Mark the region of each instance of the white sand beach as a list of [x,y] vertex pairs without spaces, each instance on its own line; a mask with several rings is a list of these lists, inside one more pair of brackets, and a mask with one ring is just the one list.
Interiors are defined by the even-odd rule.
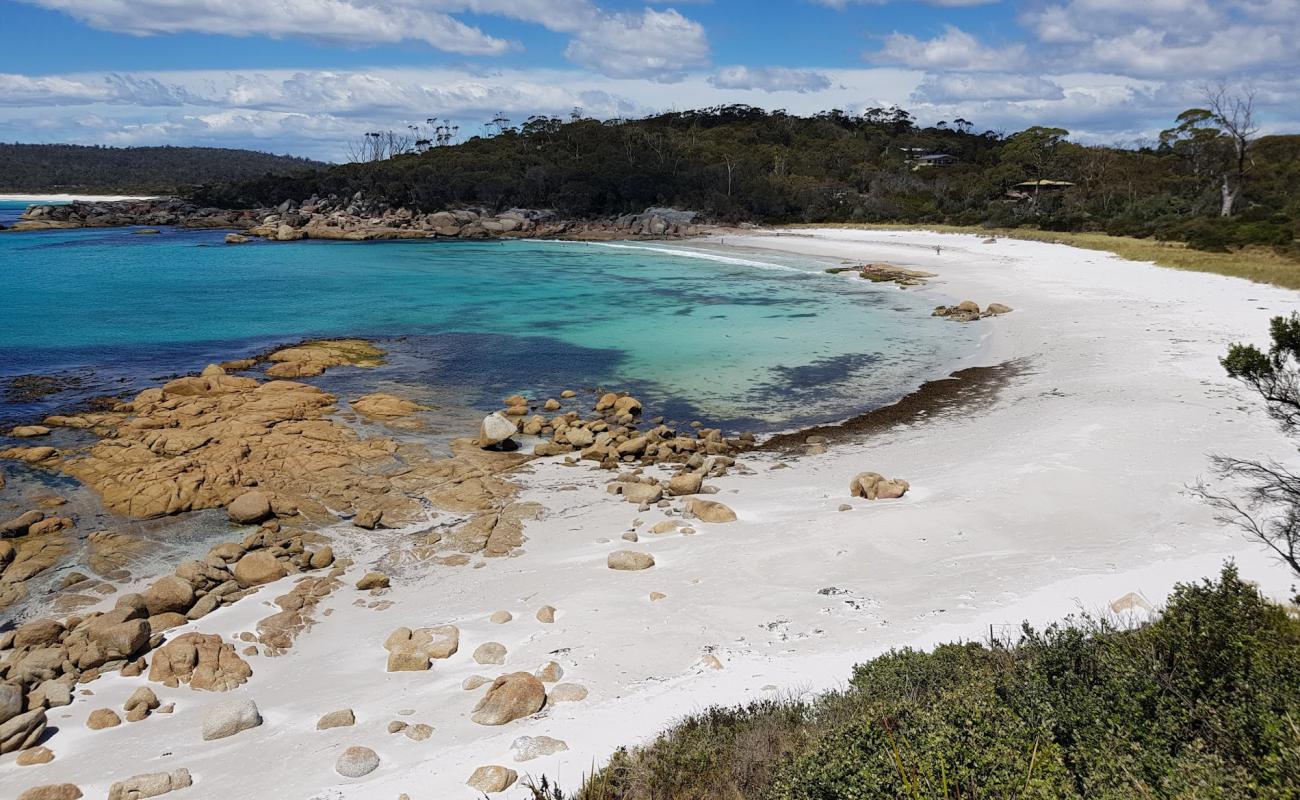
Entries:
[[87,202],[106,202],[151,199],[155,196],[116,195],[62,194],[0,194],[0,202],[19,202],[24,201],[32,203],[62,203],[78,201]]
[[[323,601],[324,616],[281,657],[250,656],[251,680],[229,695],[150,685],[176,712],[96,732],[84,724],[94,708],[118,708],[144,678],[103,677],[89,685],[94,694],[50,711],[54,762],[18,768],[11,754],[0,759],[0,794],[11,796],[31,785],[72,781],[90,797],[104,797],[113,781],[141,773],[188,768],[196,785],[177,797],[428,799],[478,797],[464,782],[481,765],[498,764],[572,788],[617,747],[649,738],[677,718],[703,706],[834,687],[849,679],[853,664],[893,647],[1012,634],[1023,619],[1040,625],[1136,591],[1157,606],[1175,582],[1212,576],[1228,558],[1273,596],[1286,596],[1289,575],[1255,544],[1215,522],[1209,509],[1185,489],[1207,473],[1208,452],[1292,458],[1295,454],[1249,393],[1226,378],[1216,360],[1232,341],[1263,341],[1269,317],[1300,308],[1300,293],[1219,276],[1166,269],[1057,245],[936,233],[825,229],[727,235],[724,246],[893,263],[938,273],[927,286],[896,290],[1010,305],[1013,313],[969,323],[923,318],[916,325],[978,325],[985,339],[965,366],[1021,365],[992,402],[833,446],[821,455],[744,454],[740,460],[754,472],[711,481],[740,519],[723,525],[688,521],[695,534],[649,532],[663,512],[642,512],[604,491],[610,473],[545,458],[526,468],[524,498],[544,505],[544,516],[526,524],[523,552],[459,568],[409,564],[388,569],[393,588],[373,597],[351,585],[384,557],[400,551],[410,531],[338,529],[333,547],[356,561],[341,589]],[[465,677],[537,668],[552,659],[590,695],[496,728],[469,719],[483,690],[461,690]],[[387,673],[384,640],[394,628],[448,624],[460,627],[460,652],[427,671]],[[269,601],[289,588],[291,577],[179,629],[235,637],[275,610]],[[231,737],[205,743],[199,733],[206,710],[232,696],[255,698],[265,723]],[[911,490],[899,500],[849,499],[849,480],[867,470],[910,480]],[[379,769],[357,780],[336,774],[335,759],[349,745],[365,745],[380,755]],[[522,736],[548,736],[567,742],[567,751],[517,764],[510,746]],[[609,570],[605,557],[618,548],[652,553],[656,566],[636,573]],[[489,640],[507,647],[505,666],[480,666],[470,655]],[[355,711],[355,726],[316,731],[318,717],[343,707]],[[424,742],[386,731],[394,719],[433,727]],[[534,615],[543,604],[557,608],[555,623],[543,625]],[[500,609],[514,615],[505,625],[488,621]],[[620,538],[640,519],[635,545]],[[520,784],[499,797],[529,797]],[[700,663],[708,653],[722,669]]]

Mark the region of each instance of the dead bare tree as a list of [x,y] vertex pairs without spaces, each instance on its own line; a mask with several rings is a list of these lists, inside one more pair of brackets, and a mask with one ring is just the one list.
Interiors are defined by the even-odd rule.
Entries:
[[415,151],[415,138],[410,135],[391,130],[365,132],[361,138],[348,144],[347,153],[350,162],[370,162],[383,160]]
[[[1193,490],[1218,511],[1218,519],[1235,526],[1270,549],[1300,577],[1300,476],[1276,461],[1259,461],[1216,455],[1211,457],[1214,471],[1221,479],[1245,488],[1245,496],[1239,500],[1212,490],[1202,482]],[[1270,323],[1271,345],[1267,355],[1253,345],[1233,344],[1221,362],[1228,374],[1253,390],[1263,398],[1267,412],[1287,436],[1300,432],[1300,314],[1293,313],[1288,317],[1274,317]]]
[[1250,165],[1250,149],[1259,129],[1254,113],[1255,90],[1249,88],[1239,92],[1232,92],[1226,83],[1222,81],[1212,86],[1204,86],[1203,90],[1209,111],[1225,136],[1231,140],[1233,155],[1231,167],[1224,172],[1221,188],[1222,201],[1220,214],[1224,217],[1231,216],[1236,202],[1244,185],[1247,171]]

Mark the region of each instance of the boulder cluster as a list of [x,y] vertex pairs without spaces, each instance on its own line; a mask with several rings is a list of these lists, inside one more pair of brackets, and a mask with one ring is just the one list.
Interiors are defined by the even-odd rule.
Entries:
[[[231,645],[215,634],[186,633],[163,644],[165,631],[200,618],[255,591],[258,585],[295,573],[332,566],[334,558],[327,545],[309,550],[303,540],[315,535],[281,528],[273,519],[239,541],[214,545],[202,560],[185,561],[172,574],[156,580],[141,592],[121,595],[111,611],[28,622],[0,636],[0,753],[34,747],[45,729],[47,709],[71,704],[74,688],[112,670],[128,676],[142,675],[147,666],[149,679],[174,688],[184,683],[197,690],[226,691],[243,684],[253,672]],[[144,718],[160,707],[156,696],[146,689],[134,693],[123,708],[128,722]],[[122,723],[119,714],[109,708],[93,712],[90,727],[107,727]]]
[[939,306],[934,309],[931,316],[944,317],[955,321],[966,322],[978,320],[982,318],[1001,315],[1012,312],[1012,308],[1000,303],[990,303],[983,311],[978,304],[970,300],[965,300],[954,306]]
[[201,207],[182,199],[171,197],[128,201],[76,202],[65,205],[38,205],[30,207],[12,228],[16,231],[90,227],[173,226],[192,228],[233,228],[245,232],[226,235],[227,244],[245,244],[254,236],[277,242],[311,239],[362,241],[366,240],[451,237],[466,239],[484,239],[505,237],[607,239],[641,236],[658,238],[695,236],[707,232],[697,221],[696,212],[667,208],[650,208],[642,212],[604,220],[576,221],[561,219],[553,211],[517,208],[496,212],[483,208],[464,208],[426,213],[392,205],[388,200],[358,192],[350,196],[312,196],[302,201],[286,200],[274,208],[231,210]]

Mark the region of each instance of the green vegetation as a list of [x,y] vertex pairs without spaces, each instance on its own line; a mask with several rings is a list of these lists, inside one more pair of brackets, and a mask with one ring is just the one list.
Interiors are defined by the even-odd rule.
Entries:
[[[930,652],[894,651],[857,667],[848,688],[809,701],[765,701],[738,708],[714,708],[686,719],[645,746],[618,750],[607,766],[588,778],[575,797],[581,800],[864,800],[894,798],[1300,798],[1300,619],[1266,599],[1229,564],[1217,580],[1179,586],[1162,613],[1151,623],[1125,630],[1103,620],[1085,619],[1039,632],[1026,627],[1015,645],[949,644]],[[565,793],[552,786],[534,788],[539,797],[557,800]]]
[[[1300,198],[1300,135],[1254,138],[1250,124],[1203,108],[1183,115],[1158,144],[1135,149],[1079,145],[1068,141],[1063,129],[1035,127],[1007,136],[976,132],[965,119],[920,128],[903,109],[871,109],[860,115],[834,111],[806,117],[742,106],[729,106],[625,120],[533,118],[516,127],[498,119],[499,134],[363,163],[204,187],[194,194],[201,203],[229,207],[273,206],[284,200],[356,194],[425,212],[460,206],[549,208],[572,218],[604,217],[665,205],[696,209],[719,221],[943,224],[1068,232],[1093,232],[1156,241],[1177,241],[1206,252],[1228,253],[1253,246],[1296,259]],[[950,155],[954,164],[923,166],[917,158],[926,153]]]
[[135,147],[121,148],[56,144],[0,144],[0,193],[122,193],[167,194],[205,183],[243,180],[272,173],[282,173],[325,166],[320,162],[247,150],[198,147]]

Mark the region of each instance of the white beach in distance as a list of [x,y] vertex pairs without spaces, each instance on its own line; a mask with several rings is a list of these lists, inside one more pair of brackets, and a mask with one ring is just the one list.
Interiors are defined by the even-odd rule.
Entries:
[[105,202],[152,199],[156,196],[116,195],[63,194],[0,194],[0,202],[17,202],[26,201],[34,204],[43,203],[92,202]]
[[[986,336],[967,366],[1021,365],[993,402],[833,445],[822,455],[743,454],[740,460],[757,473],[710,480],[740,519],[723,525],[691,521],[695,535],[649,533],[660,511],[641,512],[605,492],[606,472],[539,459],[519,474],[523,497],[546,506],[543,517],[526,523],[524,551],[473,569],[399,568],[381,606],[350,586],[404,538],[401,529],[333,537],[336,553],[354,559],[343,588],[322,602],[315,625],[282,657],[251,656],[252,678],[233,693],[206,693],[149,684],[177,713],[96,733],[85,721],[94,708],[119,708],[140,681],[109,673],[92,683],[94,698],[49,711],[58,758],[43,768],[41,783],[73,782],[90,797],[105,796],[127,752],[134,772],[189,768],[199,796],[378,799],[477,798],[464,781],[480,765],[499,764],[518,770],[522,780],[500,797],[527,798],[526,777],[548,776],[570,792],[617,747],[651,738],[678,717],[706,706],[842,686],[855,664],[890,648],[1014,633],[1024,619],[1040,626],[1077,611],[1099,611],[1130,591],[1158,606],[1175,582],[1213,577],[1228,558],[1273,598],[1286,595],[1289,575],[1254,543],[1222,525],[1186,488],[1208,473],[1208,453],[1295,458],[1256,397],[1227,378],[1217,360],[1233,341],[1264,342],[1269,317],[1297,309],[1300,293],[1215,275],[1171,270],[1059,245],[928,232],[803,229],[734,236],[679,247],[763,249],[914,267],[938,274],[927,286],[898,290],[1012,306],[1013,313],[976,322]],[[477,726],[468,716],[482,693],[459,688],[466,676],[535,669],[553,659],[591,695],[500,727]],[[448,624],[460,627],[460,652],[425,672],[385,673],[384,640],[394,628]],[[237,642],[293,583],[289,578],[265,586],[253,597],[168,632],[168,639],[195,629]],[[202,742],[197,724],[209,707],[244,695],[255,699],[267,724],[216,742]],[[848,481],[863,470],[907,479],[913,488],[899,501],[851,500]],[[361,780],[342,779],[332,767],[348,744],[373,748],[383,766]],[[521,736],[550,736],[568,743],[568,751],[517,764],[510,745]],[[607,553],[628,547],[653,554],[656,566],[638,573],[608,570]],[[488,640],[506,645],[505,667],[480,667],[469,654]],[[434,734],[423,743],[385,732],[390,720],[430,724]],[[355,711],[356,726],[315,731],[319,716],[344,707]],[[0,767],[0,784],[25,780],[11,761]],[[553,625],[534,618],[544,604],[558,609]],[[639,518],[639,543],[619,538]],[[488,622],[498,609],[514,614],[507,625]],[[721,661],[721,670],[700,664],[707,653]]]

